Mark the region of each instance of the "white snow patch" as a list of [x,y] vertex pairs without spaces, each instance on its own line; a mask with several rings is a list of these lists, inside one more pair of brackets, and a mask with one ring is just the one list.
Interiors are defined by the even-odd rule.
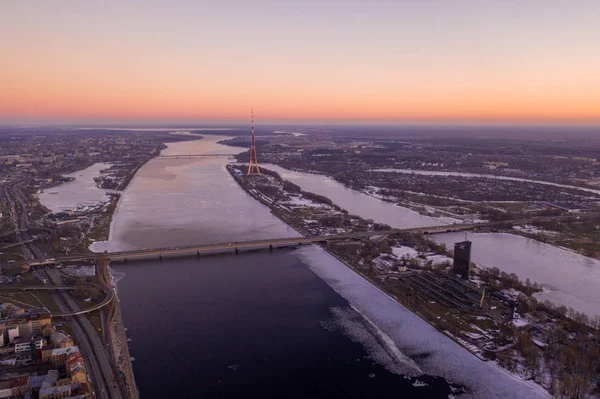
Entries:
[[470,392],[461,396],[471,398],[549,398],[548,393],[536,383],[515,379],[492,362],[483,362],[401,305],[362,277],[317,246],[309,246],[293,251],[295,255],[301,258],[311,269],[355,308],[395,342],[397,348],[406,356],[413,360],[425,374],[437,375],[469,388]]

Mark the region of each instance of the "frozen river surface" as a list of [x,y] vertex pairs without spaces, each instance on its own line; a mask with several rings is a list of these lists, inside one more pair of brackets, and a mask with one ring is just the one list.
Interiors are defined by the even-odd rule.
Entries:
[[87,168],[64,176],[69,177],[73,177],[75,180],[44,190],[44,192],[38,194],[41,203],[48,208],[54,213],[63,211],[73,209],[80,205],[84,205],[96,203],[107,200],[106,194],[111,190],[102,189],[98,188],[93,179],[100,176],[100,171],[109,168],[111,164],[101,163],[97,163]]

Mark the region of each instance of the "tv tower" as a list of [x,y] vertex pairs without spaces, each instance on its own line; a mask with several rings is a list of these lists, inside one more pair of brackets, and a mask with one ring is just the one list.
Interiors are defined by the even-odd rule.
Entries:
[[253,108],[252,111],[252,133],[251,140],[250,157],[250,161],[247,174],[249,175],[253,173],[254,171],[259,175],[261,175],[257,159],[255,141],[254,129]]

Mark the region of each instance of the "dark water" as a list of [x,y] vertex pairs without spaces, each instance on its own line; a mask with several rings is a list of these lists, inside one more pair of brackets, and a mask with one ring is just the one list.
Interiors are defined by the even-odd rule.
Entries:
[[[272,252],[262,252],[195,258],[185,258],[112,265],[115,270],[127,274],[118,284],[119,297],[128,334],[136,379],[142,398],[289,397],[296,398],[367,397],[446,398],[451,389],[444,380],[425,376],[417,378],[427,386],[413,387],[416,380],[389,372],[380,364],[385,346],[347,302],[288,250]],[[359,335],[362,343],[355,342]]]

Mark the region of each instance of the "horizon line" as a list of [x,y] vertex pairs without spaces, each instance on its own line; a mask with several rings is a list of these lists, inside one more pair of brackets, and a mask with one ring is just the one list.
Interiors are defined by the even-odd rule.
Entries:
[[[555,121],[539,120],[516,120],[512,121],[500,120],[495,121],[477,120],[450,120],[446,121],[436,120],[396,121],[380,120],[287,120],[267,119],[263,121],[258,120],[258,125],[285,125],[316,126],[320,125],[333,126],[350,126],[354,125],[361,126],[454,126],[458,127],[466,126],[575,126],[600,127],[600,121],[579,121],[559,120]],[[106,128],[129,127],[144,127],[187,128],[219,125],[246,126],[250,123],[242,119],[215,120],[177,121],[158,121],[154,120],[142,121],[36,121],[28,121],[0,122],[0,127],[5,128],[32,127],[56,127],[89,128],[102,127]]]

